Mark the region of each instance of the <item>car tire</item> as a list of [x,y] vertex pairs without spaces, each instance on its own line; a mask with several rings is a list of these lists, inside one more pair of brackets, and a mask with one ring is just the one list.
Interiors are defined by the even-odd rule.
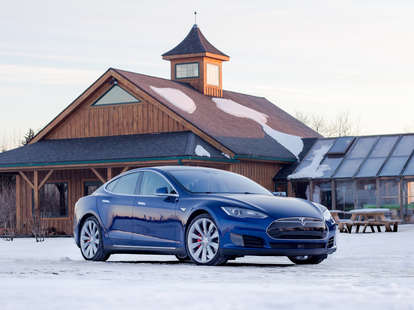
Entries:
[[102,229],[98,221],[94,216],[89,216],[91,217],[86,218],[81,226],[79,239],[81,253],[83,257],[87,260],[96,261],[106,261],[110,257],[110,253],[105,252],[103,245]]
[[191,259],[187,256],[189,255],[178,255],[178,254],[174,256],[181,262],[191,262]]
[[227,257],[222,254],[222,250],[220,247],[220,239],[221,235],[216,223],[209,214],[202,214],[195,217],[188,226],[186,233],[186,238],[185,238],[187,254],[191,261],[199,265],[208,265],[213,266],[225,264]]
[[313,255],[309,256],[290,256],[288,257],[293,263],[301,265],[308,264],[318,264],[320,263],[327,258],[327,255]]

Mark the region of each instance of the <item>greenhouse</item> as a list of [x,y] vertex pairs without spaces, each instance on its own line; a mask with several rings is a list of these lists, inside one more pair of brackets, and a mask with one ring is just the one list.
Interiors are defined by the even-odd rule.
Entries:
[[398,135],[364,136],[314,139],[308,148],[302,152],[299,163],[283,169],[275,176],[276,190],[280,192],[286,191],[288,195],[308,199],[322,204],[331,209],[347,211],[362,208],[386,208],[391,210],[393,217],[401,219],[405,222],[414,222],[414,134]]

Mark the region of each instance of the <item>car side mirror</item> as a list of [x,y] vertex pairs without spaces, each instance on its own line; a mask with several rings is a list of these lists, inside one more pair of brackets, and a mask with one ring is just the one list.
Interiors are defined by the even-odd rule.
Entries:
[[156,189],[156,194],[159,195],[164,195],[168,194],[168,188],[166,187],[161,187]]
[[166,187],[161,187],[156,189],[155,195],[160,196],[174,197],[178,197],[178,194],[174,193],[170,193],[168,192],[168,188]]

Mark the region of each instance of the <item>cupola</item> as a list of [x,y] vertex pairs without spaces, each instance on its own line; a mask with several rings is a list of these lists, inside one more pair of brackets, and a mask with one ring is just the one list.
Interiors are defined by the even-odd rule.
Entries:
[[181,43],[171,50],[162,55],[163,59],[170,61],[171,67],[171,79],[177,81],[186,82],[205,95],[218,97],[222,97],[222,62],[231,58],[213,46],[204,36],[196,24],[194,24],[191,30]]

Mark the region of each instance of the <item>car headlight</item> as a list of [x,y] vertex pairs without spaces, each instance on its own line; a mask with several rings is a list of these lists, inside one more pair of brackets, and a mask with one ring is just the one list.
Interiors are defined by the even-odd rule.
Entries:
[[314,205],[319,208],[323,215],[324,220],[331,223],[335,223],[335,221],[332,216],[329,210],[324,206],[318,203],[315,203],[313,202]]
[[227,215],[239,218],[256,218],[263,219],[267,217],[267,215],[261,212],[243,208],[233,207],[221,207],[222,209]]

